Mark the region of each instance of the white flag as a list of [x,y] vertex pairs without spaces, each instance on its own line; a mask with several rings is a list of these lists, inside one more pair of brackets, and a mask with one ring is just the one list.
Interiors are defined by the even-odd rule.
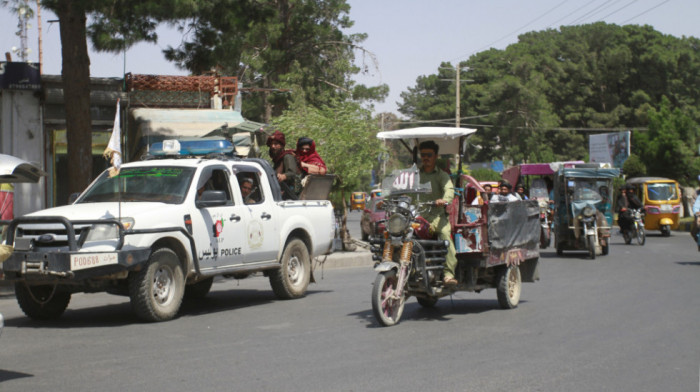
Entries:
[[110,162],[113,166],[109,170],[110,177],[116,176],[119,172],[122,160],[120,129],[120,102],[118,98],[116,107],[116,111],[113,129],[108,145],[103,154]]

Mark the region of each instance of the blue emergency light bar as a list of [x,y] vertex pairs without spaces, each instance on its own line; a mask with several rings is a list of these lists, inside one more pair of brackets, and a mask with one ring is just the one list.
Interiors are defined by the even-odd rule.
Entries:
[[177,156],[195,156],[212,154],[216,153],[221,154],[226,154],[231,153],[234,149],[233,144],[227,140],[223,139],[198,139],[196,140],[165,140],[161,142],[157,142],[152,144],[149,150],[149,154],[156,156],[166,156],[170,155]]

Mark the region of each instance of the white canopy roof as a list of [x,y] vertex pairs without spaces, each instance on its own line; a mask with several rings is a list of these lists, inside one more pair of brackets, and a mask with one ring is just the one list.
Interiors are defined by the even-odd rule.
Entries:
[[455,140],[463,136],[467,136],[476,132],[477,129],[448,127],[420,127],[393,131],[385,131],[377,133],[377,138],[382,139],[403,139],[408,141],[411,148],[424,141],[431,140],[435,141],[439,146],[440,150],[440,154],[457,154],[459,151],[459,145]]
[[34,164],[13,156],[4,154],[0,154],[0,183],[23,183],[27,182],[34,183],[38,182],[41,176],[45,176],[48,174]]

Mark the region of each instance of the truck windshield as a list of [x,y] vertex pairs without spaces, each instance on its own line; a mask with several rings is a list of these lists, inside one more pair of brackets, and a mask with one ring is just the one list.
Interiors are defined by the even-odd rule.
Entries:
[[76,203],[107,202],[159,202],[171,204],[179,204],[183,202],[187,194],[195,169],[182,167],[140,167],[136,168],[122,168],[119,174],[110,178],[107,172],[103,172],[93,185],[78,199]]

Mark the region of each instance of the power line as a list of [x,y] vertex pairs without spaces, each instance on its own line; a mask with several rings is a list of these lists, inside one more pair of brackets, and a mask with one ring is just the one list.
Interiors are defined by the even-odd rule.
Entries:
[[568,14],[549,25],[548,28],[558,24],[558,23],[579,11],[584,8],[598,0],[591,0]]
[[639,0],[634,0],[617,9],[611,13],[606,15],[598,20],[602,20],[601,21],[618,12],[634,3],[638,1]]
[[[570,0],[565,0],[550,9],[536,18],[530,21],[521,27],[513,31],[490,43],[482,47],[476,51],[477,53],[487,48],[504,39],[509,37],[518,32],[524,29],[553,11],[569,1]],[[466,57],[472,53],[468,53],[470,54],[460,56],[449,61],[451,62]]]
[[623,25],[630,21],[651,11],[670,1],[671,0],[667,0],[657,5],[646,10],[641,13],[634,16],[622,22]]
[[586,18],[592,14],[596,13],[599,9],[607,4],[612,2],[614,0],[607,0],[593,9],[576,19],[567,24],[570,26],[576,24],[582,20]]

